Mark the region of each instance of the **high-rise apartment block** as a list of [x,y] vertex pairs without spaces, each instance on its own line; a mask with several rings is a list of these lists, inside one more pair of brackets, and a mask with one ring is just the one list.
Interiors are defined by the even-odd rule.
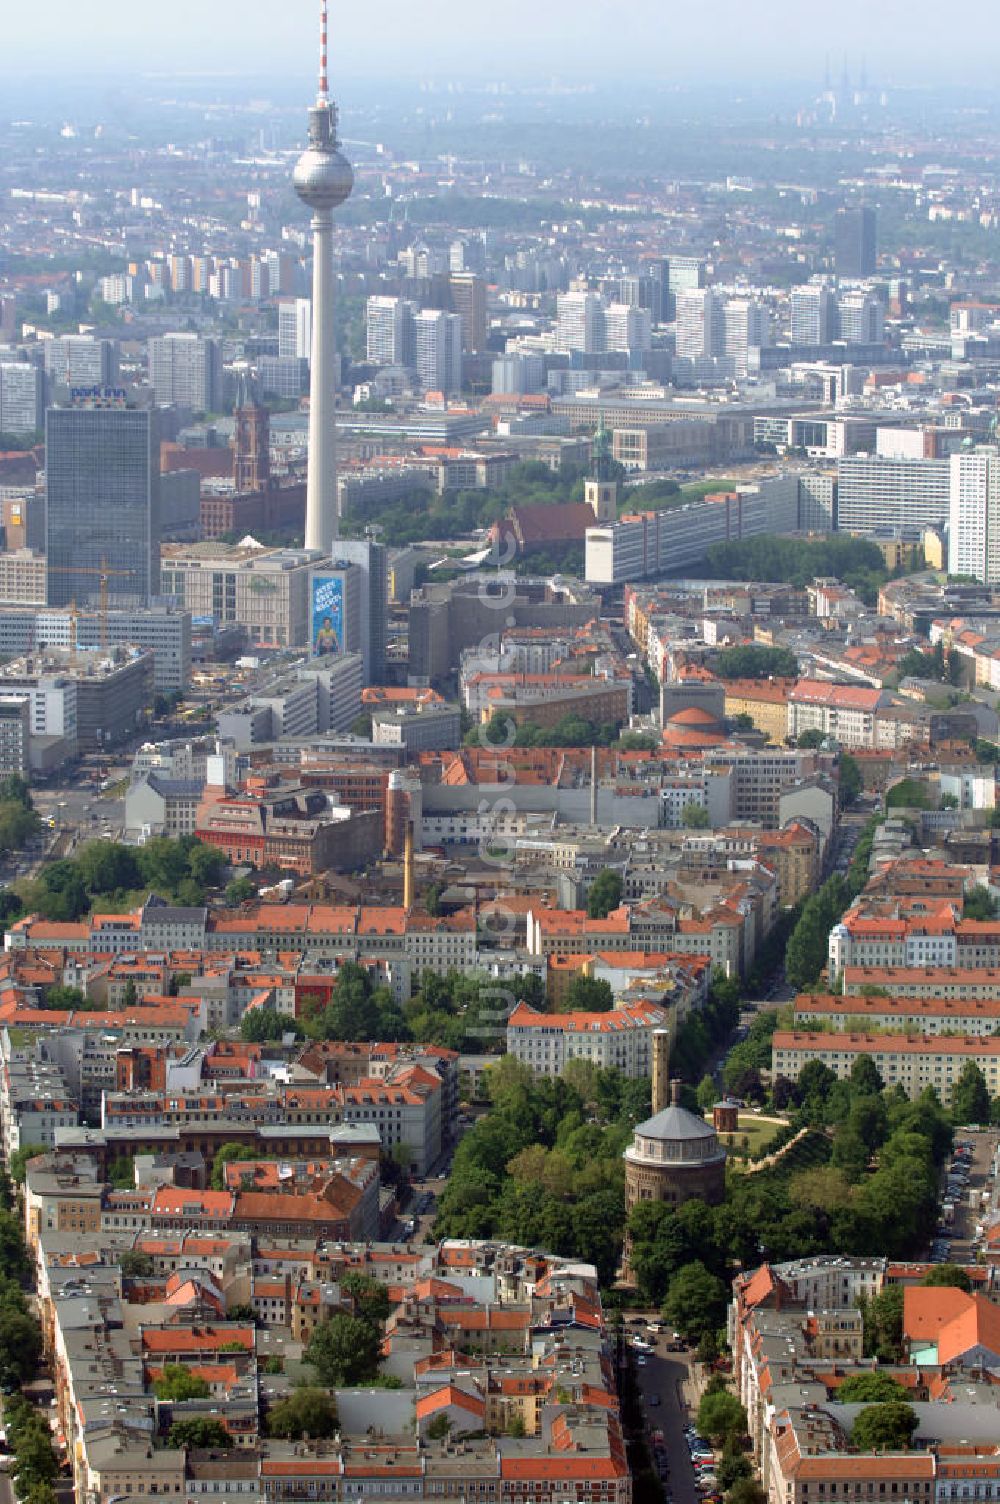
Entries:
[[0,363],[0,432],[22,437],[34,434],[41,430],[43,419],[43,374],[37,366],[24,362]]
[[291,298],[278,303],[278,357],[309,360],[311,339],[311,301],[307,298]]
[[16,297],[12,294],[1,294],[0,299],[0,344],[13,344],[17,337],[18,325],[16,306]]
[[676,299],[676,352],[679,357],[697,359],[716,357],[725,354],[725,330],[724,299],[712,289],[694,288],[678,293]]
[[492,393],[507,395],[521,395],[540,392],[545,384],[545,361],[542,355],[531,352],[507,353],[492,362]]
[[114,343],[84,335],[67,335],[44,341],[42,346],[44,367],[51,389],[56,386],[70,388],[91,388],[113,386],[117,376],[117,357]]
[[376,295],[367,299],[367,361],[380,367],[413,365],[414,356],[413,305],[402,298]]
[[647,351],[652,347],[652,319],[649,309],[637,305],[615,302],[607,307],[605,315],[606,350]]
[[15,693],[0,694],[0,776],[16,775],[23,776],[30,772],[31,707],[29,697]]
[[486,284],[483,277],[473,272],[452,272],[450,279],[452,310],[462,319],[461,334],[463,351],[477,353],[485,350],[488,336],[488,322]]
[[156,337],[149,340],[149,377],[158,406],[184,405],[194,412],[206,413],[219,410],[222,400],[222,376],[220,346],[217,340],[185,332]]
[[619,282],[618,299],[620,303],[644,309],[649,312],[652,325],[658,324],[664,321],[664,303],[665,281],[661,264],[657,262],[658,272],[651,270],[623,276]]
[[724,354],[734,362],[735,373],[741,377],[747,374],[750,348],[770,345],[770,318],[766,306],[756,299],[741,298],[728,300],[724,308]]
[[184,293],[192,291],[192,258],[187,255],[172,254],[169,258],[169,271],[171,290],[175,293]]
[[556,348],[562,351],[577,351],[587,354],[603,353],[606,348],[606,335],[604,306],[600,295],[595,292],[574,291],[560,294],[557,301]]
[[948,572],[954,575],[967,575],[987,584],[1000,584],[1000,451],[994,446],[983,446],[950,456],[950,495],[948,541]]
[[849,344],[880,344],[884,337],[884,309],[878,298],[867,292],[856,291],[842,294],[839,300],[839,316],[840,338]]
[[484,277],[486,270],[486,248],[482,239],[477,237],[455,239],[449,249],[449,268],[452,273],[470,272]]
[[838,525],[843,531],[869,536],[878,534],[916,539],[925,529],[939,527],[948,520],[951,493],[949,460],[886,457],[879,455],[847,455],[838,461]]
[[792,345],[803,346],[826,345],[839,338],[839,313],[836,296],[832,289],[818,285],[807,285],[793,290],[790,299],[790,337]]
[[122,607],[144,606],[159,590],[159,438],[156,412],[82,401],[75,406],[50,408],[46,415],[46,547],[49,605],[107,602]]
[[426,391],[439,391],[449,395],[460,390],[462,371],[462,324],[459,315],[436,309],[424,309],[414,318],[415,344],[415,363],[419,384]]
[[837,211],[834,228],[835,242],[834,256],[836,275],[842,278],[865,278],[875,275],[877,260],[877,223],[875,210],[868,207],[841,208]]
[[682,292],[704,288],[705,284],[705,262],[698,257],[683,255],[671,255],[667,257],[668,283],[669,293],[676,295]]

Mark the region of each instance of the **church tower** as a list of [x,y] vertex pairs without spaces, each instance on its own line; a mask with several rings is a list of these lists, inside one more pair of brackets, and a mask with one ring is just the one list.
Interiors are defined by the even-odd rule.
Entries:
[[612,478],[611,436],[605,427],[602,413],[593,438],[591,476],[586,479],[584,498],[593,511],[598,525],[616,521],[619,488],[617,481]]
[[269,415],[267,409],[257,402],[251,383],[241,374],[239,379],[235,415],[235,438],[234,475],[237,494],[267,491],[270,485],[270,460]]

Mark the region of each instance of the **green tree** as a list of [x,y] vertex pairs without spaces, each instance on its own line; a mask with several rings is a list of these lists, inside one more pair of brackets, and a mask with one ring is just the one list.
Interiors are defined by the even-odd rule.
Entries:
[[201,1376],[192,1373],[184,1364],[165,1364],[161,1377],[154,1382],[153,1388],[158,1400],[180,1402],[195,1399],[207,1398],[211,1394],[210,1386]]
[[711,823],[709,812],[705,806],[694,801],[689,801],[683,807],[681,813],[681,824],[684,828],[693,829],[708,829]]
[[655,737],[639,732],[628,731],[622,733],[618,740],[617,746],[619,750],[624,752],[635,751],[656,751],[659,744]]
[[87,1000],[82,989],[62,984],[58,984],[47,989],[44,995],[44,1008],[61,1011],[72,1011],[87,1007]]
[[133,1157],[128,1155],[119,1155],[110,1161],[107,1168],[107,1178],[111,1185],[118,1189],[130,1189],[135,1187],[135,1170]]
[[218,1448],[227,1449],[233,1446],[232,1436],[223,1423],[215,1418],[206,1416],[197,1416],[177,1420],[172,1424],[168,1437],[168,1445],[173,1448],[200,1449]]
[[710,1112],[718,1098],[718,1089],[712,1076],[705,1074],[699,1084],[697,1090],[698,1105],[702,1112]]
[[725,1492],[731,1489],[737,1482],[752,1478],[752,1465],[738,1443],[731,1438],[727,1438],[723,1446],[716,1472],[719,1487]]
[[991,920],[997,916],[997,905],[988,888],[980,884],[976,884],[965,893],[963,901],[963,917],[967,919],[982,920]]
[[0,1272],[10,1281],[26,1283],[29,1275],[29,1267],[20,1220],[9,1211],[0,1210]]
[[867,1356],[873,1356],[884,1362],[897,1362],[901,1359],[903,1342],[903,1288],[900,1284],[885,1287],[878,1295],[858,1302],[863,1318],[864,1351]]
[[931,809],[931,801],[927,782],[920,779],[907,777],[900,780],[889,789],[885,797],[885,805],[887,810],[899,808]]
[[849,896],[846,885],[838,875],[826,881],[819,890],[806,901],[788,942],[785,960],[786,975],[792,986],[806,991],[816,981],[826,964],[829,930],[837,922],[847,904]]
[[856,759],[846,752],[841,752],[839,759],[839,774],[838,797],[840,806],[843,810],[851,806],[862,791],[863,781],[859,765]]
[[709,1365],[715,1362],[719,1355],[719,1343],[717,1334],[709,1331],[704,1331],[699,1339],[695,1354],[696,1360],[704,1365]]
[[835,577],[857,591],[867,605],[875,605],[879,586],[889,577],[884,558],[871,540],[833,534],[820,540],[803,540],[763,534],[748,539],[710,545],[706,552],[705,570],[707,578],[781,581],[803,589],[818,576]]
[[58,1497],[51,1484],[43,1482],[37,1482],[31,1484],[23,1495],[22,1504],[58,1504]]
[[41,1332],[37,1321],[21,1306],[6,1302],[0,1305],[0,1384],[21,1384],[33,1378],[42,1352]]
[[728,1439],[741,1437],[747,1432],[747,1417],[745,1409],[736,1396],[725,1390],[713,1392],[707,1392],[702,1396],[697,1413],[698,1431],[720,1445]]
[[931,1266],[925,1274],[921,1282],[923,1286],[946,1287],[955,1287],[967,1292],[971,1292],[971,1279],[965,1270],[956,1264],[947,1262]]
[[741,1478],[736,1481],[728,1491],[726,1497],[726,1504],[767,1504],[767,1495],[759,1483],[754,1478]]
[[11,1153],[8,1167],[11,1180],[17,1185],[21,1185],[25,1183],[27,1165],[31,1159],[49,1152],[44,1145],[28,1143],[22,1146]]
[[909,1404],[895,1401],[870,1406],[860,1412],[851,1431],[851,1444],[860,1451],[904,1451],[909,1449],[918,1421],[916,1413]]
[[622,891],[622,879],[619,872],[605,868],[600,871],[590,886],[587,901],[588,915],[592,918],[603,919],[620,904]]
[[670,1282],[663,1308],[664,1317],[687,1338],[697,1341],[705,1331],[714,1331],[724,1322],[726,1309],[726,1291],[721,1279],[711,1273],[700,1259],[694,1259],[679,1269]]
[[304,1355],[326,1387],[333,1388],[355,1385],[377,1376],[381,1341],[378,1328],[370,1322],[357,1316],[337,1313],[315,1326]]
[[852,1066],[850,1078],[852,1095],[865,1096],[873,1096],[882,1092],[884,1084],[873,1059],[867,1055],[859,1055]]
[[226,886],[224,895],[226,905],[231,908],[238,908],[241,904],[255,900],[257,896],[257,888],[255,883],[247,876],[232,879]]
[[58,1474],[58,1462],[52,1446],[51,1434],[47,1425],[39,1418],[38,1422],[26,1424],[15,1437],[15,1471],[17,1491],[21,1497],[36,1485],[52,1484]]
[[798,674],[798,662],[795,654],[788,649],[774,648],[753,644],[725,649],[715,655],[713,668],[718,678],[725,680],[738,679],[796,678]]
[[858,1403],[866,1405],[908,1400],[908,1391],[899,1381],[884,1373],[867,1372],[850,1376],[839,1385],[835,1392],[836,1401],[844,1403]]
[[260,1153],[251,1146],[228,1140],[220,1146],[213,1159],[210,1182],[212,1190],[221,1190],[225,1189],[225,1164],[236,1161],[253,1161],[261,1158]]
[[19,775],[11,774],[0,778],[0,803],[12,803],[21,805],[24,809],[32,809],[32,802],[28,783]]
[[337,1411],[333,1397],[325,1390],[312,1386],[303,1386],[294,1390],[271,1409],[268,1415],[267,1429],[270,1436],[288,1440],[313,1440],[330,1438],[335,1434],[337,1427]]
[[385,1322],[392,1308],[386,1287],[382,1282],[370,1276],[350,1271],[340,1281],[342,1293],[350,1299],[355,1313],[371,1323]]
[[810,728],[799,733],[796,742],[797,748],[805,750],[815,750],[823,746],[826,740],[826,734],[818,728]]
[[572,978],[566,989],[560,1008],[564,1012],[605,1012],[614,1009],[614,994],[609,982],[603,979],[591,977],[581,972]]
[[150,1255],[140,1251],[126,1249],[117,1258],[122,1275],[128,1278],[150,1278],[154,1273],[154,1263]]
[[301,1031],[295,1020],[281,1013],[271,1005],[251,1009],[243,1014],[240,1024],[240,1032],[243,1039],[253,1043],[278,1042],[287,1032],[301,1037]]
[[951,1117],[956,1124],[988,1124],[990,1120],[990,1102],[988,1089],[982,1071],[973,1061],[967,1061],[953,1087],[951,1103]]

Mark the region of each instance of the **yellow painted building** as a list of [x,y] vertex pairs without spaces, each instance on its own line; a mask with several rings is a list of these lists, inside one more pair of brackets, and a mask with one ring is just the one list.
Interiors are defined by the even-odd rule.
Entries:
[[773,745],[783,745],[787,735],[787,701],[788,691],[795,681],[791,679],[740,679],[725,681],[724,713],[728,719],[742,714],[748,716],[756,727]]

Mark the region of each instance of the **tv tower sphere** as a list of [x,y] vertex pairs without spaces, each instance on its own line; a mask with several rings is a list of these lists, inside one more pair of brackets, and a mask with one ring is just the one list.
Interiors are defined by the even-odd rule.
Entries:
[[293,176],[293,186],[300,199],[315,211],[329,211],[343,203],[351,194],[354,180],[352,167],[338,148],[334,107],[330,104],[319,103],[309,111],[309,144],[296,163]]

